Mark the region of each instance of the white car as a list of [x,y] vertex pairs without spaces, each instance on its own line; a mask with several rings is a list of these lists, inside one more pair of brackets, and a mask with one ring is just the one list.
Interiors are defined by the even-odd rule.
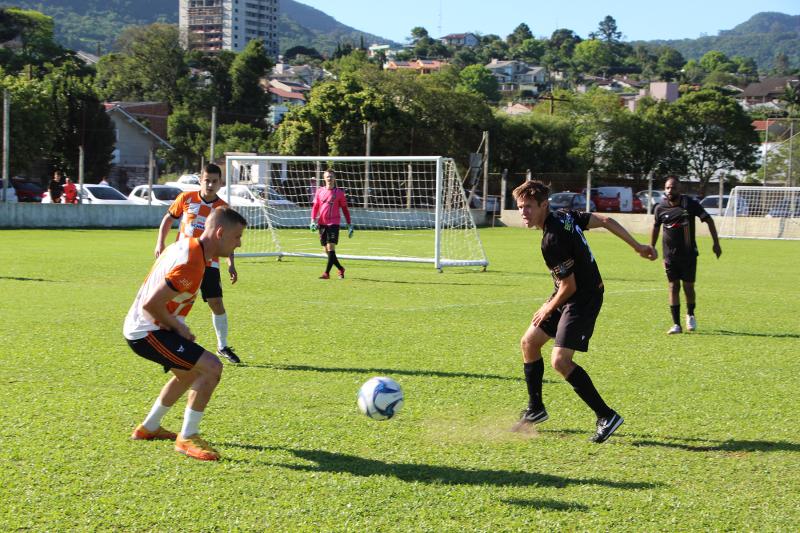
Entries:
[[179,177],[177,181],[179,183],[193,185],[200,185],[200,175],[195,173],[190,174],[184,174]]
[[[655,208],[655,206],[662,202],[665,197],[665,190],[658,190],[654,189],[652,192],[652,198],[650,199],[651,211]],[[644,190],[637,192],[635,196],[639,198],[641,204],[644,208],[646,210],[648,194],[648,190]]]
[[[245,185],[243,184],[237,184],[230,187],[230,205],[234,207],[245,206],[267,205],[271,207],[295,207],[295,204],[281,195],[271,187],[268,190],[266,185],[262,184]],[[228,203],[228,187],[224,186],[218,192],[219,197]]]
[[183,191],[200,191],[200,184],[183,183],[178,181],[172,181],[170,182],[166,182],[164,185],[177,188]]
[[152,187],[152,199],[150,196],[148,185],[140,185],[135,187],[128,196],[131,201],[137,204],[148,205],[170,205],[183,191],[179,188],[167,185],[155,184]]
[[[719,195],[709,195],[702,199],[700,203],[707,213],[713,216],[724,216],[730,199],[730,195],[723,195],[722,200],[722,210],[719,209]],[[745,200],[740,198],[737,202],[736,211],[737,216],[748,216],[749,212],[748,206]]]
[[7,189],[5,189],[7,192],[7,197],[4,193],[3,185],[0,179],[0,202],[5,201],[8,203],[18,203],[18,197],[15,188],[9,182]]
[[[79,193],[82,203],[93,205],[136,205],[115,188],[109,186],[96,184],[85,184],[82,188],[78,187]],[[48,191],[42,196],[42,203],[52,203]]]

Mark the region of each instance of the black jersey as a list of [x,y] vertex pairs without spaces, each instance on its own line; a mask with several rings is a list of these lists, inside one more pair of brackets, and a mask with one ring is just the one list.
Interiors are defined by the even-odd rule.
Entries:
[[576,291],[567,302],[574,302],[585,301],[598,294],[603,292],[603,282],[595,260],[583,233],[587,229],[591,217],[591,213],[567,210],[560,210],[549,214],[543,225],[543,234],[541,246],[542,254],[546,264],[550,271],[557,291],[561,280],[568,277],[571,273],[575,275],[576,285]]
[[663,256],[665,260],[676,257],[696,257],[698,253],[695,237],[695,216],[705,222],[710,216],[697,201],[685,195],[681,195],[676,206],[671,205],[667,198],[657,205],[654,212],[654,227],[664,225],[662,246]]

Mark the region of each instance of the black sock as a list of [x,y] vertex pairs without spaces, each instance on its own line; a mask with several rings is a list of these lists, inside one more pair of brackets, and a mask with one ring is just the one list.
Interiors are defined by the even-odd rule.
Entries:
[[574,390],[583,401],[594,411],[598,418],[610,416],[613,412],[603,400],[599,393],[594,386],[590,377],[581,366],[577,365],[575,368],[565,380],[572,385]]
[[680,304],[676,304],[678,305],[670,305],[670,310],[672,315],[673,323],[679,325],[680,323]]
[[696,304],[694,303],[687,303],[687,311],[689,315],[694,316],[695,312],[694,314]]
[[524,374],[529,397],[529,409],[538,410],[545,408],[542,401],[542,387],[544,367],[543,359],[528,363],[524,363]]
[[337,269],[342,270],[342,267],[338,260],[335,250],[331,250],[330,252],[329,250],[329,264],[331,264],[337,267]]
[[328,260],[325,272],[329,274],[331,270],[333,265],[334,259],[335,256],[331,255],[335,252],[329,251],[327,252],[328,256]]

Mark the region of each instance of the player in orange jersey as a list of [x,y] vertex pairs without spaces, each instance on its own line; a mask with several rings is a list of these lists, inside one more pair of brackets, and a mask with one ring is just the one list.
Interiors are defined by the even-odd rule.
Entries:
[[[228,205],[217,194],[222,184],[221,168],[214,164],[207,164],[200,176],[200,191],[187,191],[180,194],[171,205],[160,224],[155,252],[157,258],[164,249],[166,238],[175,219],[181,220],[177,239],[201,236],[207,218],[214,208]],[[228,318],[224,306],[218,258],[215,257],[205,273],[201,287],[201,296],[212,310],[212,321],[217,338],[217,353],[234,363],[240,363],[240,359],[228,344]],[[238,279],[238,274],[235,267],[233,253],[227,259],[230,280],[233,285]]]
[[[202,282],[209,263],[218,256],[229,257],[240,244],[247,221],[229,206],[215,209],[205,220],[204,229],[199,238],[182,239],[162,251],[141,287],[125,319],[123,334],[132,350],[141,357],[156,362],[175,375],[165,385],[147,417],[134,431],[131,438],[135,440],[175,440],[176,451],[200,460],[219,460],[219,453],[200,437],[199,425],[207,405],[221,377],[223,366],[217,357],[194,342],[195,337],[185,322]],[[189,391],[182,429],[179,436],[163,428],[160,421],[183,394]]]

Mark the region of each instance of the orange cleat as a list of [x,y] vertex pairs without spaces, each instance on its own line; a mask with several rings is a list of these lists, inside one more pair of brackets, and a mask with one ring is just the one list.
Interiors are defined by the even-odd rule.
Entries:
[[160,426],[156,431],[152,432],[147,429],[141,424],[136,427],[131,436],[131,440],[175,440],[178,434],[167,430]]
[[175,441],[175,450],[185,455],[199,460],[210,461],[215,461],[220,459],[220,454],[215,449],[211,447],[209,443],[202,439],[198,433],[185,438],[179,435]]

